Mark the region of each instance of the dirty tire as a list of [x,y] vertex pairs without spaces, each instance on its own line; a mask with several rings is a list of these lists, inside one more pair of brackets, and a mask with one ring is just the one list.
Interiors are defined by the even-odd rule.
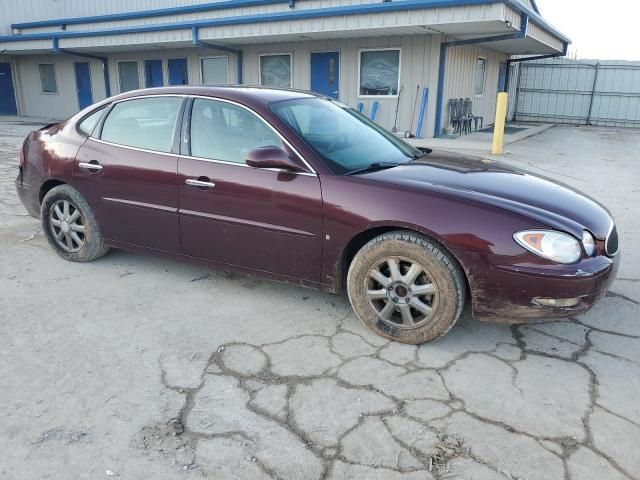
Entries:
[[[363,323],[380,335],[398,342],[410,344],[419,344],[432,341],[446,334],[455,324],[463,311],[466,295],[466,283],[462,272],[456,261],[442,247],[425,237],[410,231],[397,231],[380,235],[369,242],[358,251],[350,265],[347,280],[348,297],[356,314]],[[393,288],[393,284],[383,287],[383,283],[374,283],[377,287],[371,287],[370,272],[386,265],[389,259],[399,261],[400,273],[409,276],[408,267],[414,262],[423,269],[422,282],[434,285],[438,292],[432,297],[421,297],[422,300],[431,299],[432,308],[421,322],[415,322],[415,326],[409,321],[405,323],[399,307],[392,315],[394,319],[400,317],[401,325],[389,320],[383,320],[374,303],[386,305],[391,299],[371,300],[369,293],[376,288],[379,293],[385,288]],[[420,315],[419,311],[411,310],[413,315]],[[413,284],[413,290],[418,290],[420,286]],[[408,297],[399,301],[410,302]]]
[[[109,251],[109,247],[104,241],[90,206],[82,195],[71,186],[65,184],[54,187],[46,194],[41,204],[41,217],[43,232],[49,243],[60,257],[73,262],[90,262],[105,255]],[[51,223],[52,215],[55,221],[56,214],[53,213],[54,206],[66,201],[80,212],[81,218],[84,228],[83,236],[84,243],[75,251],[66,251],[56,241]]]

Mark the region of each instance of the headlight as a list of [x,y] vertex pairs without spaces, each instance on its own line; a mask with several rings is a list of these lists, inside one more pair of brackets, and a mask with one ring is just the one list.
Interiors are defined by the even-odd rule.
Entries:
[[529,231],[522,231],[514,234],[514,238],[521,246],[539,256],[558,263],[567,264],[576,263],[581,257],[581,250],[579,241],[572,236],[558,231],[538,230],[531,230]]
[[582,241],[585,251],[588,256],[593,256],[596,250],[596,243],[595,239],[591,233],[585,230],[583,232]]

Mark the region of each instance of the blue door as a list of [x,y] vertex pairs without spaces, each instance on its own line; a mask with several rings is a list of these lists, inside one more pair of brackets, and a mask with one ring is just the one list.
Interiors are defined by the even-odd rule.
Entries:
[[145,72],[145,86],[146,88],[163,86],[163,77],[162,60],[144,60]]
[[180,58],[176,59],[168,59],[169,85],[184,85],[188,84],[187,59],[185,58]]
[[74,62],[76,86],[79,108],[82,109],[92,104],[93,103],[90,71],[88,62]]
[[10,63],[0,63],[0,114],[12,115],[16,115],[17,113],[15,94],[13,83],[12,72]]
[[311,90],[317,93],[338,99],[339,95],[339,52],[320,52],[311,54]]

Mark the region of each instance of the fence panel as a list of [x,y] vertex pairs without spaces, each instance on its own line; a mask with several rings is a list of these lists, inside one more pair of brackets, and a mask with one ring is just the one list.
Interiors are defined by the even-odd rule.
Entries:
[[640,63],[586,62],[566,60],[522,62],[515,73],[516,85],[515,98],[512,108],[514,120],[540,122],[607,126],[640,127]]

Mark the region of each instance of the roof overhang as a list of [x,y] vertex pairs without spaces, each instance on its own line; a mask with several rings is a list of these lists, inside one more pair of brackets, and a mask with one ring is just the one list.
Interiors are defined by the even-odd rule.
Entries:
[[[232,45],[339,38],[351,38],[413,34],[443,34],[447,40],[490,39],[481,44],[504,53],[521,55],[562,53],[570,40],[550,25],[535,11],[516,0],[404,0],[333,7],[305,8],[305,2],[299,0],[291,9],[292,0],[224,0],[215,3],[95,17],[83,17],[14,24],[15,35],[0,36],[0,50],[18,54],[50,52],[54,41],[62,48],[80,51],[107,52],[189,47],[193,46],[192,39],[194,28],[202,40]],[[255,13],[258,6],[264,9],[265,5],[271,6],[272,13]],[[229,8],[234,8],[234,15],[227,15]],[[166,15],[172,15],[172,21],[168,23]],[[216,18],[211,18],[211,11],[216,11]]]

